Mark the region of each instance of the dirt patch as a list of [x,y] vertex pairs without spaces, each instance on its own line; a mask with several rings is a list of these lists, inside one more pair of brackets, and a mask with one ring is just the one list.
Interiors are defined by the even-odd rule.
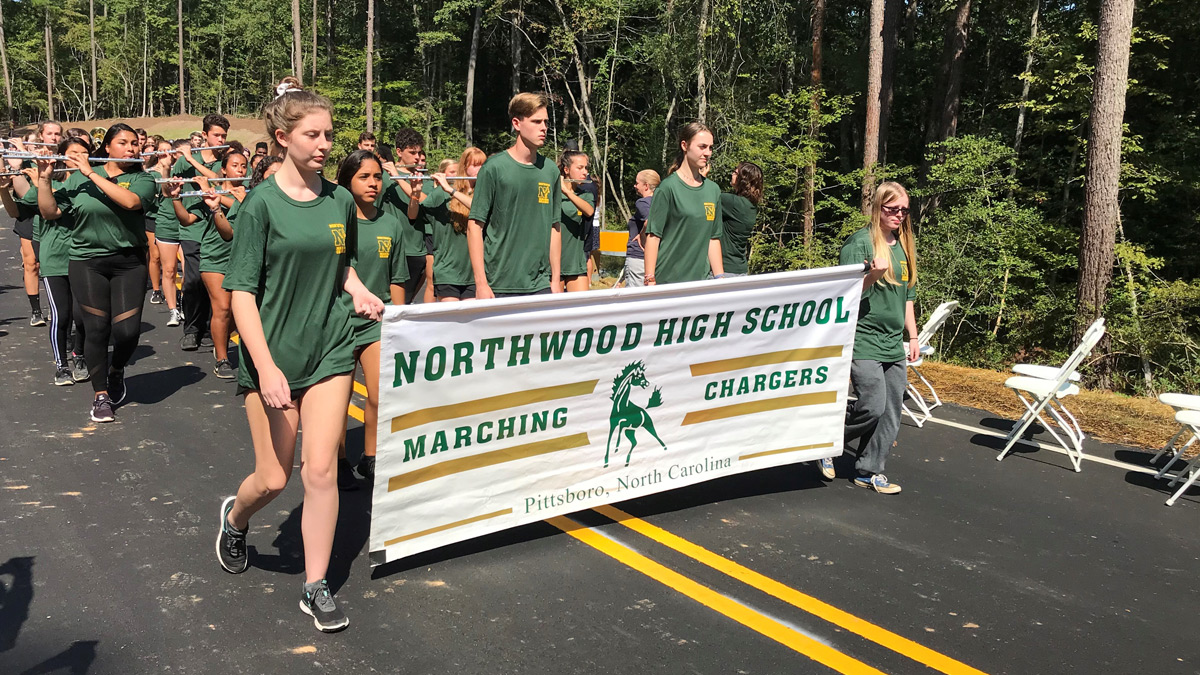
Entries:
[[[1082,390],[1080,394],[1066,399],[1066,404],[1088,436],[1102,442],[1121,444],[1149,450],[1158,450],[1178,428],[1172,409],[1152,398],[1126,396],[1107,391]],[[1013,392],[1004,386],[1005,380],[1014,374],[957,366],[927,360],[921,367],[923,373],[934,384],[940,397],[944,401],[985,410],[1004,418],[1015,420],[1025,411]]]
[[[202,117],[191,115],[177,115],[167,117],[119,118],[78,121],[65,121],[64,127],[80,127],[89,131],[96,126],[107,127],[118,122],[124,122],[134,128],[145,128],[150,135],[160,135],[169,139],[187,137],[191,132],[202,130]],[[264,121],[260,118],[242,118],[226,116],[230,120],[229,138],[247,144],[251,144],[267,140]],[[17,127],[14,133],[22,133],[32,130],[32,126]]]

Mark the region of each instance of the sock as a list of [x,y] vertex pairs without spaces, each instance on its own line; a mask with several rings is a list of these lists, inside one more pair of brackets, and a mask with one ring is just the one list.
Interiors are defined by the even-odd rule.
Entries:
[[27,295],[32,311],[36,312],[40,312],[41,308],[38,294],[31,294]]

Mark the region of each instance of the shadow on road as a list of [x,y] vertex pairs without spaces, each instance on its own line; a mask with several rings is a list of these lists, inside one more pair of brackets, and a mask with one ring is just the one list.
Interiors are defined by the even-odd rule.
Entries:
[[127,381],[127,388],[129,392],[129,401],[141,404],[152,404],[161,402],[184,387],[194,384],[204,378],[204,373],[198,366],[179,366],[164,370],[157,370],[130,376]]
[[34,557],[13,557],[0,566],[0,577],[11,574],[12,582],[6,586],[0,581],[0,652],[11,650],[15,645],[19,633],[24,623],[28,618],[33,595],[32,570]]
[[65,672],[69,675],[83,675],[87,673],[96,656],[96,648],[98,641],[75,641],[67,649],[35,666],[22,671],[20,675],[45,675],[51,673]]

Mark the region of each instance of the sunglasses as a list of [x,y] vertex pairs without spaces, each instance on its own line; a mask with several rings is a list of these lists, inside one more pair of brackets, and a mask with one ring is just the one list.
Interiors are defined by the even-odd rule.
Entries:
[[900,207],[882,206],[881,211],[888,215],[898,215],[907,216],[910,211],[909,207]]

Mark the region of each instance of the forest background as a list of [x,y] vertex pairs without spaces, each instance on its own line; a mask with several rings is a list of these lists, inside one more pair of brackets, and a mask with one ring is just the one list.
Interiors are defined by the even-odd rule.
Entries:
[[[1197,350],[1200,333],[1200,250],[1196,246],[1200,158],[1200,3],[1182,0],[1124,0],[847,0],[616,0],[0,0],[0,62],[7,119],[18,125],[46,118],[78,120],[215,113],[254,117],[282,75],[297,74],[336,104],[337,158],[351,149],[360,131],[372,128],[384,142],[403,126],[424,131],[431,159],[456,156],[468,142],[494,153],[509,143],[506,100],[518,90],[544,90],[553,96],[549,155],[575,140],[592,158],[592,174],[603,179],[604,226],[623,230],[637,170],[670,165],[677,126],[698,118],[716,130],[713,177],[724,186],[738,161],[753,161],[763,167],[767,180],[752,253],[752,272],[834,265],[843,238],[864,224],[863,193],[884,178],[902,181],[913,192],[920,267],[919,309],[926,314],[945,299],[962,303],[940,338],[939,353],[959,364],[1002,369],[1015,361],[1061,360],[1091,317],[1106,316],[1110,337],[1088,361],[1091,383],[1129,394],[1200,390]],[[1103,162],[1105,143],[1120,160]]]

